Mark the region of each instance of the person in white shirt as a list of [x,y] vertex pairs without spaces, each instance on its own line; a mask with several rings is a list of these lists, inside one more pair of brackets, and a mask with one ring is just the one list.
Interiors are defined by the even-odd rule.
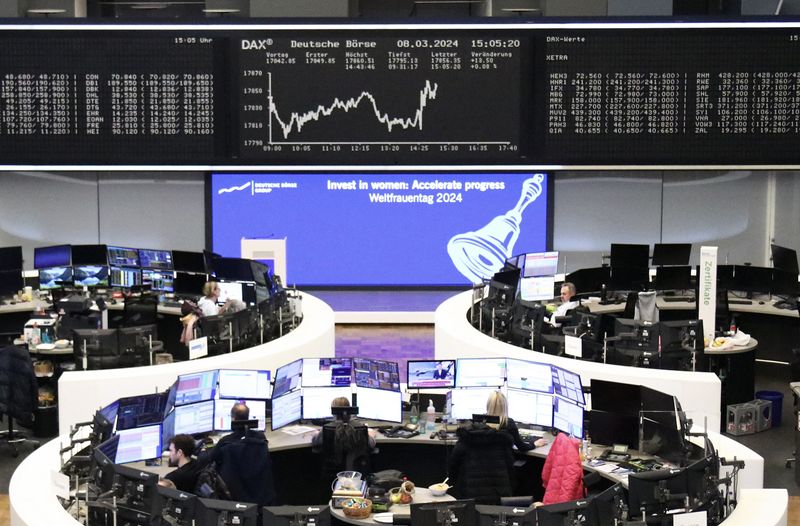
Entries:
[[562,325],[557,321],[557,319],[565,316],[569,310],[573,309],[580,304],[576,301],[572,301],[572,299],[576,294],[576,288],[574,284],[570,282],[566,282],[561,286],[560,295],[561,303],[550,317],[548,323],[554,327],[559,327]]
[[232,300],[227,300],[225,304],[221,306],[218,305],[218,300],[221,292],[218,283],[214,281],[209,281],[204,286],[202,291],[203,297],[198,301],[197,305],[202,311],[204,316],[214,316],[224,313],[230,306]]

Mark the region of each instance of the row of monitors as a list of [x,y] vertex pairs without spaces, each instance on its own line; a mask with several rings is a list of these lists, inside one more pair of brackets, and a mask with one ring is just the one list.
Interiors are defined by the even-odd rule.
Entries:
[[[143,249],[102,245],[64,245],[38,247],[34,249],[34,269],[40,269],[58,267],[93,265],[140,268],[159,270],[179,270],[193,272],[205,272],[202,253],[175,251],[155,249]],[[177,264],[173,264],[173,257],[177,257]]]

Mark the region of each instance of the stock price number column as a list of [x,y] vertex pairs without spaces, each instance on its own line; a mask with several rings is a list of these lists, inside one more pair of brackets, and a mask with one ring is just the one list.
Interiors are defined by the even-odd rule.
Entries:
[[443,164],[469,162],[514,162],[519,155],[520,38],[495,38],[495,32],[442,30],[420,31],[395,30],[313,31],[275,31],[240,40],[240,156],[241,160],[313,164],[339,163],[356,164],[391,163],[404,164]]

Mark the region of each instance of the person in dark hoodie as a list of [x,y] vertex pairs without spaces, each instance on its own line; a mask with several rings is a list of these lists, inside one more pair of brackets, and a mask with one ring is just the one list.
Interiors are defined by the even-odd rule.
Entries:
[[221,439],[212,449],[201,454],[197,461],[201,468],[214,461],[217,471],[225,483],[232,499],[237,501],[256,503],[260,506],[274,505],[275,495],[271,460],[267,440],[264,433],[248,428],[249,408],[242,402],[238,402],[231,408],[232,432]]

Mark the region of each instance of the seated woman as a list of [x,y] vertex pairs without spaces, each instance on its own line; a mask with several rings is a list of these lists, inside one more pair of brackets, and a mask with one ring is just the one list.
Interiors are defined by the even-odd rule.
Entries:
[[228,312],[238,312],[246,307],[242,301],[235,299],[227,299],[225,303],[221,306],[217,305],[221,294],[221,290],[218,283],[214,281],[209,281],[203,287],[202,291],[203,297],[198,301],[197,306],[202,312],[204,316],[214,316]]
[[332,412],[335,418],[332,422],[325,424],[320,432],[313,437],[312,444],[314,451],[324,454],[323,465],[323,474],[332,476],[342,470],[353,470],[358,471],[365,475],[369,472],[369,454],[375,446],[375,432],[362,422],[351,421],[351,414],[345,410],[339,411],[335,408],[351,408],[350,401],[344,397],[337,397],[331,403]]
[[508,405],[506,397],[499,391],[495,391],[491,393],[487,402],[487,415],[499,417],[499,431],[506,433],[510,435],[516,448],[521,451],[529,451],[547,444],[548,442],[541,438],[532,443],[523,440],[520,435],[518,428],[514,420],[508,416]]

